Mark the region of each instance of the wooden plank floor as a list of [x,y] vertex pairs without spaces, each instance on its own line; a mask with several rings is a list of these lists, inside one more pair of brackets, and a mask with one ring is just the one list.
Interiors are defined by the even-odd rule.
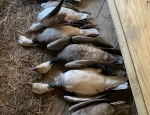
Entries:
[[149,84],[150,79],[149,74],[150,76],[150,67],[149,69],[150,61],[150,52],[149,48],[150,44],[150,11],[150,4],[148,0],[108,0],[109,5],[112,16],[116,30],[119,41],[122,51],[128,75],[131,85],[133,93],[135,99],[138,112],[139,115],[149,115],[150,113],[150,90],[149,92],[150,86],[150,82]]
[[108,5],[107,0],[82,0],[82,2],[77,5],[81,10],[86,11],[91,13],[91,16],[90,14],[89,18],[93,23],[97,24],[97,27],[99,30],[100,35],[105,42],[109,43],[115,47],[118,47],[118,41],[117,43],[116,39],[117,41],[116,34],[112,20]]

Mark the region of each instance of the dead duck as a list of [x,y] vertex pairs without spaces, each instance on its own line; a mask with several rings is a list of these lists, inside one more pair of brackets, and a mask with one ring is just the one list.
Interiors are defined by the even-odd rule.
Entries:
[[61,88],[66,90],[66,91],[75,93],[76,95],[85,96],[92,96],[108,90],[116,90],[125,89],[128,87],[127,78],[126,78],[119,76],[106,76],[100,73],[101,71],[100,69],[86,68],[87,69],[82,69],[70,70],[64,73],[64,74],[62,73],[50,83],[49,84],[33,83],[29,83],[32,87],[33,92],[38,93],[36,94],[41,94],[47,91],[49,91],[53,89],[54,88]]
[[66,63],[65,66],[68,67],[72,68],[73,67],[79,68],[81,67],[85,67],[89,65],[96,64],[100,64],[109,66],[116,67],[115,64],[119,64],[123,63],[122,57],[117,55],[113,55],[106,52],[101,49],[101,47],[98,47],[92,44],[88,44],[89,43],[85,44],[73,44],[69,45],[66,47],[60,52],[58,54],[56,57],[49,61],[41,64],[32,69],[35,70],[41,73],[46,73],[50,70],[53,65],[54,64],[61,61],[62,62]]
[[[79,35],[80,36],[92,36],[90,35],[94,36],[92,35],[97,36],[99,34],[98,30],[93,28],[89,29],[81,29],[74,27],[67,25],[69,26],[57,26],[52,28],[48,28],[40,34],[38,35],[34,38],[32,40],[27,38],[28,37],[23,36],[18,33],[17,32],[17,36],[19,39],[19,44],[21,44],[23,46],[31,46],[39,44],[43,45],[47,45],[46,46],[50,44],[50,43],[55,41],[58,40],[62,41],[66,41],[70,40],[67,38],[71,38],[71,37]],[[50,49],[49,46],[48,49]]]
[[[56,25],[59,24],[67,23],[68,25],[70,22],[74,22],[74,21],[86,19],[89,15],[88,13],[80,12],[76,12],[76,11],[69,8],[63,7],[62,6],[62,5],[64,1],[65,0],[61,0],[59,4],[55,7],[50,7],[45,9],[41,12],[38,15],[37,19],[37,23],[32,24],[29,30],[31,33],[31,31],[35,31],[45,27],[51,27]],[[93,26],[92,24],[91,26]]]

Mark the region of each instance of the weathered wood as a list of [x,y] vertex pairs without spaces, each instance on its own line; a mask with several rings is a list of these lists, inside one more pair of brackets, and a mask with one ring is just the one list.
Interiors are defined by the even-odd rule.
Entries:
[[100,35],[103,40],[104,41],[114,46],[114,47],[118,47],[118,42],[116,37],[116,33],[114,27],[111,16],[108,5],[107,0],[82,0],[82,2],[78,4],[78,6],[82,11],[86,11],[91,13],[90,17],[89,15],[89,20],[95,24],[97,24],[97,27],[95,27],[99,29],[99,31]]
[[150,88],[149,77],[150,72],[149,67],[150,63],[149,59],[150,55],[149,51],[149,47],[150,38],[149,40],[150,32],[150,12],[149,14],[150,9],[149,5],[149,1],[145,0],[108,0],[109,5],[113,20],[118,38],[119,42],[123,55],[128,75],[136,104],[138,112],[139,115],[146,115],[150,114],[150,100],[149,98],[150,92],[148,89]]

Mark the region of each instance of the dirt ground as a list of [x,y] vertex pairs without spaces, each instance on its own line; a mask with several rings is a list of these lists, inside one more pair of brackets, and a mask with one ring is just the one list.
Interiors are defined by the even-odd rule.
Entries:
[[[63,96],[67,94],[67,92],[60,90],[56,89],[50,92],[41,95],[37,95],[31,92],[31,88],[24,84],[29,81],[34,82],[38,82],[47,83],[49,82],[62,71],[66,71],[67,69],[60,65],[56,65],[49,73],[45,74],[41,74],[31,71],[31,68],[41,63],[49,60],[56,55],[56,52],[52,52],[37,46],[31,47],[23,47],[18,44],[18,41],[15,35],[16,32],[20,32],[23,34],[27,31],[32,23],[36,21],[37,15],[41,9],[39,5],[32,1],[28,0],[1,0],[0,3],[0,115],[69,115],[68,108],[71,104],[71,103],[64,101]],[[109,43],[115,47],[119,47],[116,37],[115,31],[113,25],[113,24],[106,0],[95,0],[95,3],[94,3],[89,0],[85,0],[85,3],[82,2],[79,6],[84,8],[85,10],[87,5],[91,4],[88,8],[92,13],[92,17],[96,18],[95,22],[98,26],[100,32],[100,36],[108,43]],[[110,96],[110,97],[128,101],[132,104],[134,104],[131,89],[119,92],[119,97],[117,92]],[[97,4],[94,7],[92,4]]]

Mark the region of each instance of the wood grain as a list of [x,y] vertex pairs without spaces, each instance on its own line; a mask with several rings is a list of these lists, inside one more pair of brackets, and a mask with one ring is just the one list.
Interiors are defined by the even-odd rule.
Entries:
[[112,16],[116,30],[117,34],[124,58],[127,71],[131,85],[137,108],[139,115],[146,115],[150,114],[150,98],[149,100],[150,91],[148,90],[150,87],[150,82],[149,84],[150,79],[149,74],[150,76],[150,71],[149,67],[150,63],[150,58],[149,60],[150,54],[149,50],[150,42],[150,38],[149,40],[150,32],[150,10],[149,1],[145,0],[108,0],[109,5]]
[[89,20],[95,24],[97,24],[97,27],[96,27],[99,31],[101,37],[103,41],[104,41],[114,46],[114,47],[118,47],[118,42],[116,37],[116,33],[114,27],[111,16],[108,5],[107,0],[82,0],[82,2],[78,4],[78,9],[79,7],[82,11],[86,11],[91,13],[90,17],[89,15]]

